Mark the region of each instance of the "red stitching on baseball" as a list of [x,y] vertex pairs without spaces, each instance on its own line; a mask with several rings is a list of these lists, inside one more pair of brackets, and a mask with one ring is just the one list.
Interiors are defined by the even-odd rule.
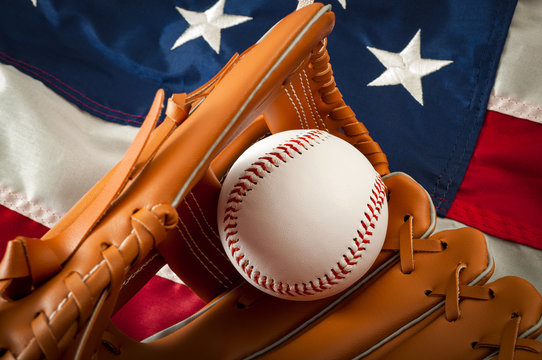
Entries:
[[294,293],[293,295],[290,288],[288,287],[287,286],[285,293],[290,296],[295,297]]
[[240,209],[237,209],[231,206],[230,206],[225,209],[225,213],[236,212],[240,211],[238,210]]
[[[228,196],[226,203],[230,204],[225,210],[224,222],[226,235],[226,242],[235,260],[248,277],[258,285],[273,292],[283,295],[296,296],[309,296],[324,291],[337,283],[353,270],[354,265],[358,264],[358,259],[362,258],[362,252],[366,250],[365,246],[371,242],[368,238],[374,234],[370,229],[374,229],[383,205],[386,194],[385,186],[381,177],[377,176],[371,191],[370,202],[366,204],[370,214],[364,212],[360,221],[363,230],[357,230],[351,247],[348,247],[342,256],[344,263],[338,262],[335,267],[330,269],[329,274],[324,274],[315,282],[311,280],[308,287],[306,283],[287,284],[282,282],[276,283],[274,279],[264,276],[252,266],[248,266],[249,262],[242,251],[236,231],[228,231],[237,228],[236,216],[244,197],[257,183],[253,175],[263,178],[266,173],[270,173],[282,163],[286,163],[288,158],[293,158],[302,154],[298,147],[308,150],[313,146],[328,138],[330,134],[317,130],[310,130],[305,134],[299,135],[276,147],[271,151],[258,158],[258,161],[250,165],[240,177]],[[305,146],[305,142],[310,147]]]
[[252,173],[256,176],[260,178],[264,178],[263,177],[262,173],[261,175],[258,169],[254,167],[250,168],[249,168],[244,171],[246,171]]
[[[272,156],[262,156],[264,157],[260,157],[259,159],[269,161],[273,166],[278,167],[278,166],[275,162]],[[284,161],[280,156],[280,154],[271,154],[278,157],[282,161]]]
[[355,252],[351,255],[353,255],[352,259],[350,259],[345,255],[343,255],[343,257],[348,265],[356,265],[357,263],[358,262],[353,260],[361,257],[361,255],[356,255]]
[[300,150],[293,144],[289,143],[286,143],[285,146],[286,146],[293,150],[299,154],[302,154]]
[[258,166],[264,170],[264,171],[268,173],[270,172],[266,166],[265,163],[261,162],[257,162],[253,164],[257,166]]
[[[302,147],[306,150],[307,150],[307,148],[301,141],[294,139],[295,140],[290,140],[293,142],[298,145]],[[305,139],[304,139],[305,141],[307,140]]]
[[241,199],[233,198],[229,198],[227,201],[227,203],[240,203],[242,200]]
[[326,281],[325,284],[332,285],[334,285],[338,283],[334,281],[329,277],[329,276],[327,273],[325,276]]
[[[289,153],[289,149],[284,146],[278,146],[277,149],[280,150],[284,151],[286,153],[288,157],[293,158],[293,156]],[[269,154],[279,157],[278,158],[283,162],[287,162],[286,161],[280,154],[280,153],[273,152]]]
[[[353,249],[349,247],[350,248],[348,248],[351,254],[353,259],[356,259],[361,258],[361,255],[359,254]],[[358,243],[357,239],[354,239],[356,244],[358,248],[358,249],[363,247],[361,246],[359,246]]]
[[231,248],[235,243],[239,242],[239,239],[231,239],[229,240],[228,241],[228,246]]
[[233,191],[240,195],[243,195],[243,193],[241,189],[239,188],[237,188]]
[[238,226],[234,223],[230,223],[232,224],[228,224],[225,228],[225,231],[233,228],[235,228]]
[[237,218],[231,215],[232,214],[227,214],[223,220],[225,223],[228,220],[234,220]]
[[247,180],[253,184],[257,184],[257,181],[252,178],[252,176],[247,175],[242,177],[238,180]]
[[[344,279],[344,275],[343,277],[337,270],[333,269],[331,269],[331,273],[333,274],[334,279],[340,280]],[[339,267],[339,270],[342,274],[342,271]],[[335,283],[329,282],[331,283],[329,284],[337,284]],[[340,263],[337,263],[337,265],[340,265]]]

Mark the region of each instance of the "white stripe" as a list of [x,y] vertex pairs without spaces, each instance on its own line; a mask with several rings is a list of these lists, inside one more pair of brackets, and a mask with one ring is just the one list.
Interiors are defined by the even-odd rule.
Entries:
[[[505,276],[519,276],[530,282],[538,291],[542,293],[542,278],[540,275],[540,264],[542,264],[542,251],[523,245],[511,241],[507,241],[487,234],[484,234],[487,241],[488,247],[495,260],[495,271],[490,280],[492,281]],[[435,232],[451,229],[455,229],[465,227],[465,225],[457,221],[445,218],[438,218],[437,226]]]
[[62,216],[110,169],[120,160],[138,130],[137,128],[110,123],[95,117],[81,110],[55,93],[40,82],[20,72],[11,66],[0,64],[0,168],[0,204],[20,213],[50,228]]
[[298,10],[313,3],[315,1],[313,0],[298,0],[298,2],[296,10]]
[[489,99],[487,109],[516,117],[533,121],[538,123],[542,123],[542,106],[534,104],[527,103],[519,99],[503,96],[499,96],[492,93]]
[[51,227],[59,221],[61,217],[58,213],[42,204],[33,201],[26,198],[23,194],[11,189],[4,185],[0,184],[0,204],[27,217],[28,217],[41,224],[48,227]]
[[169,280],[176,283],[180,284],[184,284],[184,283],[171,269],[167,264],[160,269],[156,275]]
[[542,2],[537,0],[519,0],[515,11],[500,61],[493,90],[493,95],[490,100],[489,109],[509,115],[540,122],[540,107],[542,103],[542,91],[540,91],[542,80],[542,43],[541,39],[542,27]]

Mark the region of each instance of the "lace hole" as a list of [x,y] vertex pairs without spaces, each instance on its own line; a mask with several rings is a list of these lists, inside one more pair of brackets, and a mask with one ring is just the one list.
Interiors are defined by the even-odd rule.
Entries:
[[427,290],[423,293],[427,296],[428,296],[432,294],[432,291],[431,290]]
[[411,215],[405,215],[404,218],[404,222],[406,222],[410,219]]
[[471,345],[471,346],[474,350],[478,344],[478,342],[474,341],[476,342],[472,342]]
[[490,289],[489,288],[489,292],[490,298],[495,298],[495,294],[494,290]]
[[121,353],[120,348],[119,348],[115,346],[111,343],[105,340],[102,340],[102,343],[104,347],[115,355],[120,355]]
[[441,245],[443,250],[446,250],[448,247],[448,243],[444,241],[441,241]]
[[236,306],[238,309],[245,309],[246,307],[245,305],[241,303],[237,303]]

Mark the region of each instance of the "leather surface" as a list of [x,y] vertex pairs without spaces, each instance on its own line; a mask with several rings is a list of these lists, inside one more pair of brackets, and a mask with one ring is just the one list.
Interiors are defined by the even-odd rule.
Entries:
[[[262,357],[266,359],[297,358],[305,356],[315,359],[350,359],[364,352],[410,322],[418,318],[440,303],[442,299],[425,296],[425,292],[447,281],[450,274],[461,260],[469,263],[469,267],[465,270],[461,280],[466,283],[471,282],[488,268],[488,256],[483,236],[471,228],[460,231],[438,233],[433,236],[449,244],[445,251],[435,253],[418,253],[414,255],[416,266],[415,270],[409,274],[404,274],[396,262],[364,288],[355,293],[352,299],[345,300],[332,314],[316,324],[302,335],[280,348]],[[437,311],[443,311],[442,305]]]
[[[352,295],[343,302],[338,299],[345,294],[341,294],[325,299],[308,302],[296,302],[279,299],[263,293],[245,282],[222,297],[218,296],[216,304],[211,302],[206,311],[174,333],[147,344],[139,344],[111,327],[109,337],[120,352],[120,356],[102,347],[99,358],[110,358],[143,359],[155,356],[166,358],[174,356],[207,359],[238,359],[257,353],[289,334],[294,335],[303,330],[298,327],[312,319],[312,324],[316,324],[330,314],[329,305],[335,303],[331,308],[341,308],[355,299],[356,295]],[[432,202],[420,186],[408,176],[396,172],[384,180],[392,195],[388,203],[390,214],[409,213],[420,222],[414,222],[414,232],[416,236],[422,236],[430,231],[434,225],[434,219],[430,218]],[[369,272],[374,277],[371,281],[368,276],[360,282],[355,294],[362,294],[367,282],[371,283],[391,265],[384,266],[386,261],[397,264],[396,250],[382,252]],[[395,233],[389,232],[390,228],[399,229],[399,224],[404,222],[404,216],[396,216],[388,226],[387,243],[394,243],[398,236],[398,229]],[[422,200],[413,204],[397,194],[403,194]],[[478,256],[487,267],[487,254],[484,249]],[[295,359],[297,353],[293,351],[292,355],[280,355]],[[329,329],[325,326],[321,331],[326,334]],[[213,346],[208,345],[209,339],[213,339]],[[238,339],[243,339],[241,347]],[[305,352],[303,344],[300,351]],[[473,243],[479,245],[479,239]],[[314,317],[320,313],[319,319]],[[352,326],[359,323],[353,321]]]
[[355,114],[350,107],[346,105],[334,80],[331,66],[329,62],[329,56],[325,47],[327,40],[324,40],[313,49],[310,59],[305,66],[299,69],[290,79],[289,83],[285,85],[277,98],[270,106],[265,109],[264,114],[270,128],[273,133],[286,130],[297,129],[319,129],[324,130],[349,142],[361,151],[373,165],[380,175],[385,175],[389,173],[389,169],[387,159],[380,147],[370,136],[363,123],[357,120]]
[[[0,265],[0,341],[0,359],[77,358],[122,359],[225,359],[258,358],[280,359],[421,358],[480,358],[501,349],[501,358],[540,358],[541,343],[517,337],[527,330],[530,338],[541,332],[541,297],[528,283],[511,277],[483,286],[495,266],[480,232],[468,228],[431,234],[435,226],[435,212],[429,194],[407,174],[389,173],[386,157],[344,101],[333,79],[324,40],[333,26],[333,14],[317,3],[306,7],[285,18],[263,40],[229,62],[224,70],[192,94],[173,96],[167,110],[166,125],[151,132],[161,101],[160,92],[141,133],[125,160],[104,177],[42,240],[22,238],[13,242],[11,254]],[[363,153],[382,176],[388,191],[389,220],[383,250],[368,273],[351,288],[330,298],[307,302],[293,302],[271,297],[242,280],[221,250],[214,221],[221,180],[239,153],[264,135],[289,129],[317,127],[345,139]],[[156,335],[150,342],[139,343],[122,334],[109,320],[115,309],[140,288],[164,261],[209,305],[173,329]]]
[[216,223],[216,207],[221,186],[219,182],[212,171],[208,170],[200,181],[184,199],[177,209],[179,213],[180,220],[176,228],[170,236],[170,241],[164,241],[158,248],[160,252],[173,271],[201,298],[205,301],[210,301],[239,282],[242,278],[234,268],[224,252],[221,244]]
[[[503,329],[516,315],[521,317],[518,330],[519,334],[534,326],[542,317],[542,298],[530,284],[521,278],[513,277],[503,277],[487,285],[494,293],[494,297],[486,301],[473,299],[465,299],[461,301],[461,317],[453,322],[449,321],[442,315],[435,319],[421,331],[405,340],[388,353],[384,349],[376,356],[367,358],[401,359],[423,357],[445,359],[481,359],[495,352],[501,343],[503,335],[502,331],[494,331]],[[528,350],[518,350],[517,355],[524,353],[527,357]],[[483,348],[478,344],[487,344]],[[452,342],[448,339],[456,339]]]
[[[204,174],[211,162],[228,141],[250,123],[280,89],[280,85],[289,74],[296,69],[312,48],[328,34],[333,25],[333,14],[320,11],[322,5],[314,5],[301,10],[281,22],[256,46],[235,64],[184,122],[169,135],[151,160],[131,179],[125,167],[137,170],[138,160],[143,160],[149,132],[143,130],[128,156],[108,175],[58,228],[53,228],[44,241],[52,244],[75,243],[77,251],[72,252],[73,246],[60,247],[61,258],[70,259],[57,274],[42,285],[32,289],[30,294],[19,299],[4,298],[0,306],[0,343],[8,350],[4,353],[23,359],[40,358],[43,351],[50,355],[57,352],[64,353],[65,358],[89,358],[101,340],[102,330],[108,324],[127,270],[142,265],[149,251],[165,239],[166,233],[162,228],[170,229],[176,227],[176,212],[168,205],[178,198],[182,199]],[[90,318],[81,318],[80,314],[89,312],[78,308],[83,304],[66,285],[64,279],[74,273],[79,274],[92,300]],[[142,128],[152,126],[158,110],[157,101]],[[9,273],[1,284],[4,291],[13,281]],[[31,327],[36,313],[41,322]],[[102,202],[103,197],[114,200]],[[240,83],[240,78],[251,79]],[[147,211],[150,215],[137,215]]]

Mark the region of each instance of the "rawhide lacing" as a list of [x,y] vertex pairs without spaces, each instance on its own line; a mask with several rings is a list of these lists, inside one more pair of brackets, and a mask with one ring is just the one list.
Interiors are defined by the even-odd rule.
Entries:
[[313,50],[310,60],[310,65],[315,72],[312,77],[313,81],[319,84],[318,91],[323,102],[334,107],[328,114],[330,119],[337,122],[345,135],[347,140],[365,155],[378,173],[382,176],[389,174],[389,167],[386,155],[382,151],[379,145],[369,136],[369,132],[363,124],[357,120],[355,113],[350,107],[346,105],[333,77],[333,73],[328,52],[326,48],[327,38],[319,42],[319,43]]
[[0,263],[0,290],[4,298],[15,299],[25,296],[38,286],[59,272],[64,264],[75,252],[101,220],[112,204],[125,189],[130,186],[131,182],[152,159],[159,147],[172,131],[177,126],[188,116],[189,107],[185,102],[186,94],[175,94],[169,99],[166,111],[166,117],[162,124],[155,128],[160,112],[165,93],[159,89],[152,106],[136,137],[129,147],[123,159],[97,184],[90,190],[80,202],[64,218],[74,217],[71,223],[62,224],[63,219],[41,239],[20,237],[8,243],[4,257]]
[[[92,324],[98,317],[112,314],[101,314],[105,302],[116,300],[110,293],[118,293],[125,277],[130,268],[146,257],[151,249],[166,239],[167,231],[175,228],[178,220],[177,212],[173,207],[167,204],[158,204],[149,209],[145,208],[135,211],[131,217],[132,231],[119,245],[109,244],[101,252],[102,260],[84,275],[77,272],[71,272],[64,280],[63,284],[66,295],[51,314],[39,313],[34,319],[31,324],[32,337],[22,352],[15,356],[31,359],[44,357],[49,358],[56,358],[71,344],[79,326],[88,327],[93,331],[99,331],[104,329],[95,329]],[[84,336],[82,342],[86,341]]]
[[521,321],[521,314],[513,313],[503,329],[500,343],[478,342],[473,343],[472,346],[474,349],[481,348],[491,348],[498,349],[499,353],[498,356],[498,360],[514,360],[516,351],[526,351],[538,354],[542,354],[542,342],[534,339],[520,338],[518,337],[518,333]]
[[493,291],[488,286],[472,285],[460,284],[460,274],[466,267],[466,265],[460,263],[450,277],[444,289],[427,290],[426,295],[431,296],[441,296],[445,297],[445,315],[447,320],[451,322],[459,319],[461,315],[460,308],[460,299],[466,298],[480,300],[490,300],[494,295]]
[[407,215],[404,222],[399,229],[399,236],[392,237],[388,235],[384,244],[382,250],[386,250],[399,251],[400,259],[401,271],[406,274],[411,273],[414,269],[414,252],[439,252],[446,249],[447,244],[437,238],[428,238],[426,239],[414,238],[413,227],[414,216]]

